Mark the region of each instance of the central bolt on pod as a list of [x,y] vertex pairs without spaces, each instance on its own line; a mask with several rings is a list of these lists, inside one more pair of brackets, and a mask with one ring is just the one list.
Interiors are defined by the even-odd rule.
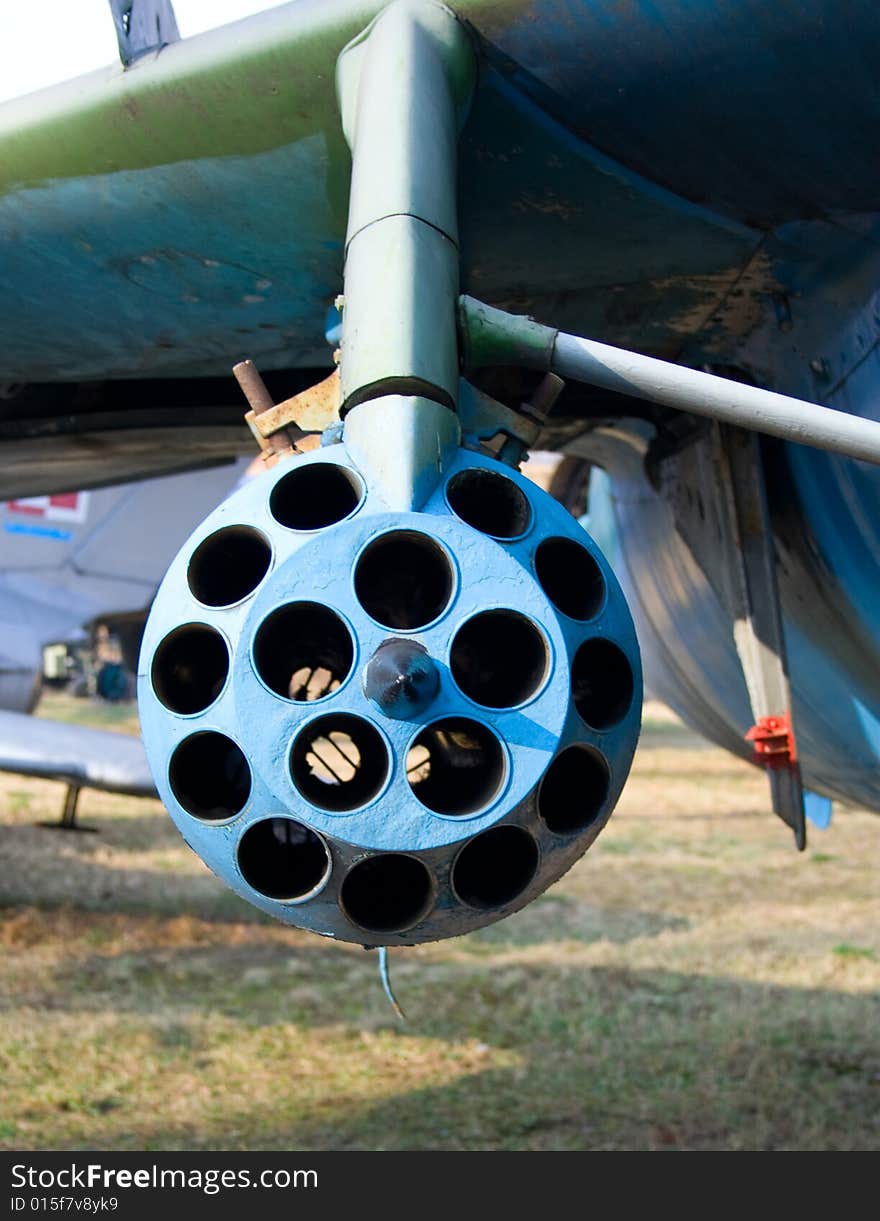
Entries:
[[356,415],[395,410],[389,398],[353,410],[345,441],[286,461],[240,488],[205,521],[177,556],[155,599],[144,637],[138,694],[145,744],[160,794],[187,842],[237,893],[284,922],[366,946],[408,944],[460,934],[497,920],[536,898],[590,846],[611,813],[629,771],[640,722],[641,678],[635,632],[619,584],[595,544],[559,504],[508,466],[450,443],[436,459],[424,497],[400,486],[401,466],[377,473],[378,450],[360,445]]

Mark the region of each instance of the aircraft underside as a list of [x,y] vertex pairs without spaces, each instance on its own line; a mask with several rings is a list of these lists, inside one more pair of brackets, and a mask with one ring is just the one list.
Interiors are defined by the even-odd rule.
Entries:
[[[776,6],[572,5],[398,0],[392,6],[298,3],[193,41],[151,50],[128,66],[0,109],[0,241],[16,304],[0,303],[3,495],[43,492],[180,469],[260,447],[268,469],[210,514],[180,551],[158,593],[144,639],[138,687],[145,743],[159,792],[188,843],[241,895],[281,919],[364,945],[405,944],[459,933],[504,916],[537,896],[594,842],[624,786],[639,732],[642,678],[699,731],[768,772],[768,801],[804,846],[806,813],[827,821],[827,797],[880,809],[880,398],[877,217],[870,187],[878,103],[869,66],[880,18],[865,5],[859,47],[835,41],[833,8],[814,0],[792,21]],[[617,532],[614,560],[518,468],[534,448],[559,450],[608,471]],[[249,409],[246,430],[224,374],[233,364]],[[846,122],[827,100],[845,62]]]

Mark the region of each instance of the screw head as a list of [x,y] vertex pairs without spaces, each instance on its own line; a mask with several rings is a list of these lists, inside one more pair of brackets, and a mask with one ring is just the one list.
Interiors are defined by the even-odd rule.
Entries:
[[366,667],[363,686],[364,693],[385,715],[394,719],[405,720],[420,716],[435,698],[439,689],[439,677],[436,666],[424,646],[413,640],[391,638],[379,645]]

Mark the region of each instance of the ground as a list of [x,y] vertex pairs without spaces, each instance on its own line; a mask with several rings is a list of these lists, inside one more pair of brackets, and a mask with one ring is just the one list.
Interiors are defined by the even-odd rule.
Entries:
[[[764,777],[690,734],[664,707],[648,705],[641,747],[622,802],[597,844],[567,877],[527,910],[484,932],[391,956],[392,976],[408,1020],[395,1019],[379,987],[376,954],[329,943],[270,922],[226,890],[187,849],[158,802],[83,793],[80,818],[101,834],[76,836],[36,826],[59,812],[63,786],[0,776],[0,1147],[48,1149],[876,1149],[880,1143],[880,818],[840,808],[829,832],[813,831],[807,853],[796,854],[788,830],[768,812]],[[136,731],[135,713],[51,696],[40,712]]]

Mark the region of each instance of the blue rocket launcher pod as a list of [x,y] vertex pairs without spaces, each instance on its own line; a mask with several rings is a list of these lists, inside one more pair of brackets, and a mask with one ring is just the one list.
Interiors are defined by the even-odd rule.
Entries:
[[241,487],[211,514],[179,552],[160,588],[145,631],[139,675],[140,712],[145,744],[160,794],[186,841],[237,894],[284,922],[364,946],[411,944],[465,933],[522,908],[562,875],[593,842],[615,806],[631,764],[641,721],[641,670],[634,627],[619,584],[595,543],[557,502],[508,466],[452,443],[435,452],[432,477],[417,495],[394,492],[399,468],[383,479],[347,427],[345,441],[287,460]]

